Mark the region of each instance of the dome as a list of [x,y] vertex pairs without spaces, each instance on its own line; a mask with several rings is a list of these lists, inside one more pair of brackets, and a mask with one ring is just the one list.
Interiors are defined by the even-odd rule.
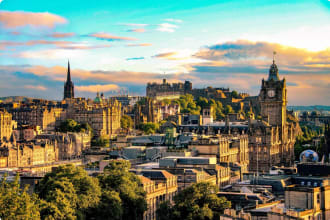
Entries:
[[99,92],[97,92],[97,95],[95,99],[94,98],[94,103],[100,103],[98,104],[102,103],[102,99],[99,94]]
[[319,158],[318,154],[315,151],[311,150],[306,150],[301,153],[299,159],[300,157],[300,162],[318,162]]

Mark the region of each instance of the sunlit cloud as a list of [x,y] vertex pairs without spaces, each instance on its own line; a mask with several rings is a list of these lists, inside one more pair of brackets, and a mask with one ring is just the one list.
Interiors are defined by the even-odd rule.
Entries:
[[87,36],[93,37],[97,39],[103,40],[114,41],[133,41],[137,40],[136,38],[126,37],[117,36],[109,34],[110,33],[99,32],[97,33],[92,33]]
[[85,92],[93,92],[93,93],[97,92],[101,92],[116,91],[120,89],[120,87],[118,85],[114,84],[108,84],[104,85],[98,84],[97,85],[79,86],[76,85],[75,88],[78,90],[76,91]]
[[129,32],[142,33],[146,32],[147,31],[143,28],[139,28],[135,29],[131,29],[127,30]]
[[52,33],[48,35],[49,37],[58,38],[64,38],[71,37],[75,36],[75,33],[71,32],[72,33],[63,33],[59,32],[55,32],[53,33]]
[[58,24],[63,24],[68,23],[66,19],[58,15],[52,14],[47,12],[37,13],[32,12],[16,11],[13,12],[9,11],[0,11],[0,23],[3,27],[8,28],[14,28],[26,26],[39,27],[47,27],[51,28]]
[[128,44],[125,46],[132,47],[143,47],[152,46],[152,44],[148,43],[142,43],[138,44]]
[[178,27],[178,26],[173,24],[167,23],[161,23],[163,24],[159,24],[157,29],[155,29],[161,32],[175,32],[175,31]]
[[38,90],[42,91],[46,91],[48,89],[46,87],[39,85],[25,85],[24,88],[29,89]]

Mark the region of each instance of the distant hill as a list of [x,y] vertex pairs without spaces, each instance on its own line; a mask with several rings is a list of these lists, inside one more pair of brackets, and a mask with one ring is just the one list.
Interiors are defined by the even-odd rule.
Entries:
[[321,111],[330,111],[330,106],[322,105],[313,105],[311,106],[288,106],[287,108],[288,110],[301,111],[316,111],[314,110]]
[[3,102],[11,102],[24,101],[34,99],[30,97],[20,96],[8,96],[6,97],[0,97],[0,100]]

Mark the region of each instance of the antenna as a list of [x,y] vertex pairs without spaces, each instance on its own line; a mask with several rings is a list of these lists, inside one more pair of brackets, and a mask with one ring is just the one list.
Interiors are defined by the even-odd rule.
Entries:
[[273,64],[275,64],[275,59],[276,51],[273,51]]

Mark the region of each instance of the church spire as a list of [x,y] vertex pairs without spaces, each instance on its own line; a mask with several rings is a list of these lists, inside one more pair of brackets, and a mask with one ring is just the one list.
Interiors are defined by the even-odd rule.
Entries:
[[64,99],[69,98],[74,98],[74,85],[72,81],[71,80],[70,64],[68,60],[67,78],[67,79],[64,85]]
[[67,74],[67,82],[71,82],[71,77],[70,68],[70,64],[68,59],[68,63]]

